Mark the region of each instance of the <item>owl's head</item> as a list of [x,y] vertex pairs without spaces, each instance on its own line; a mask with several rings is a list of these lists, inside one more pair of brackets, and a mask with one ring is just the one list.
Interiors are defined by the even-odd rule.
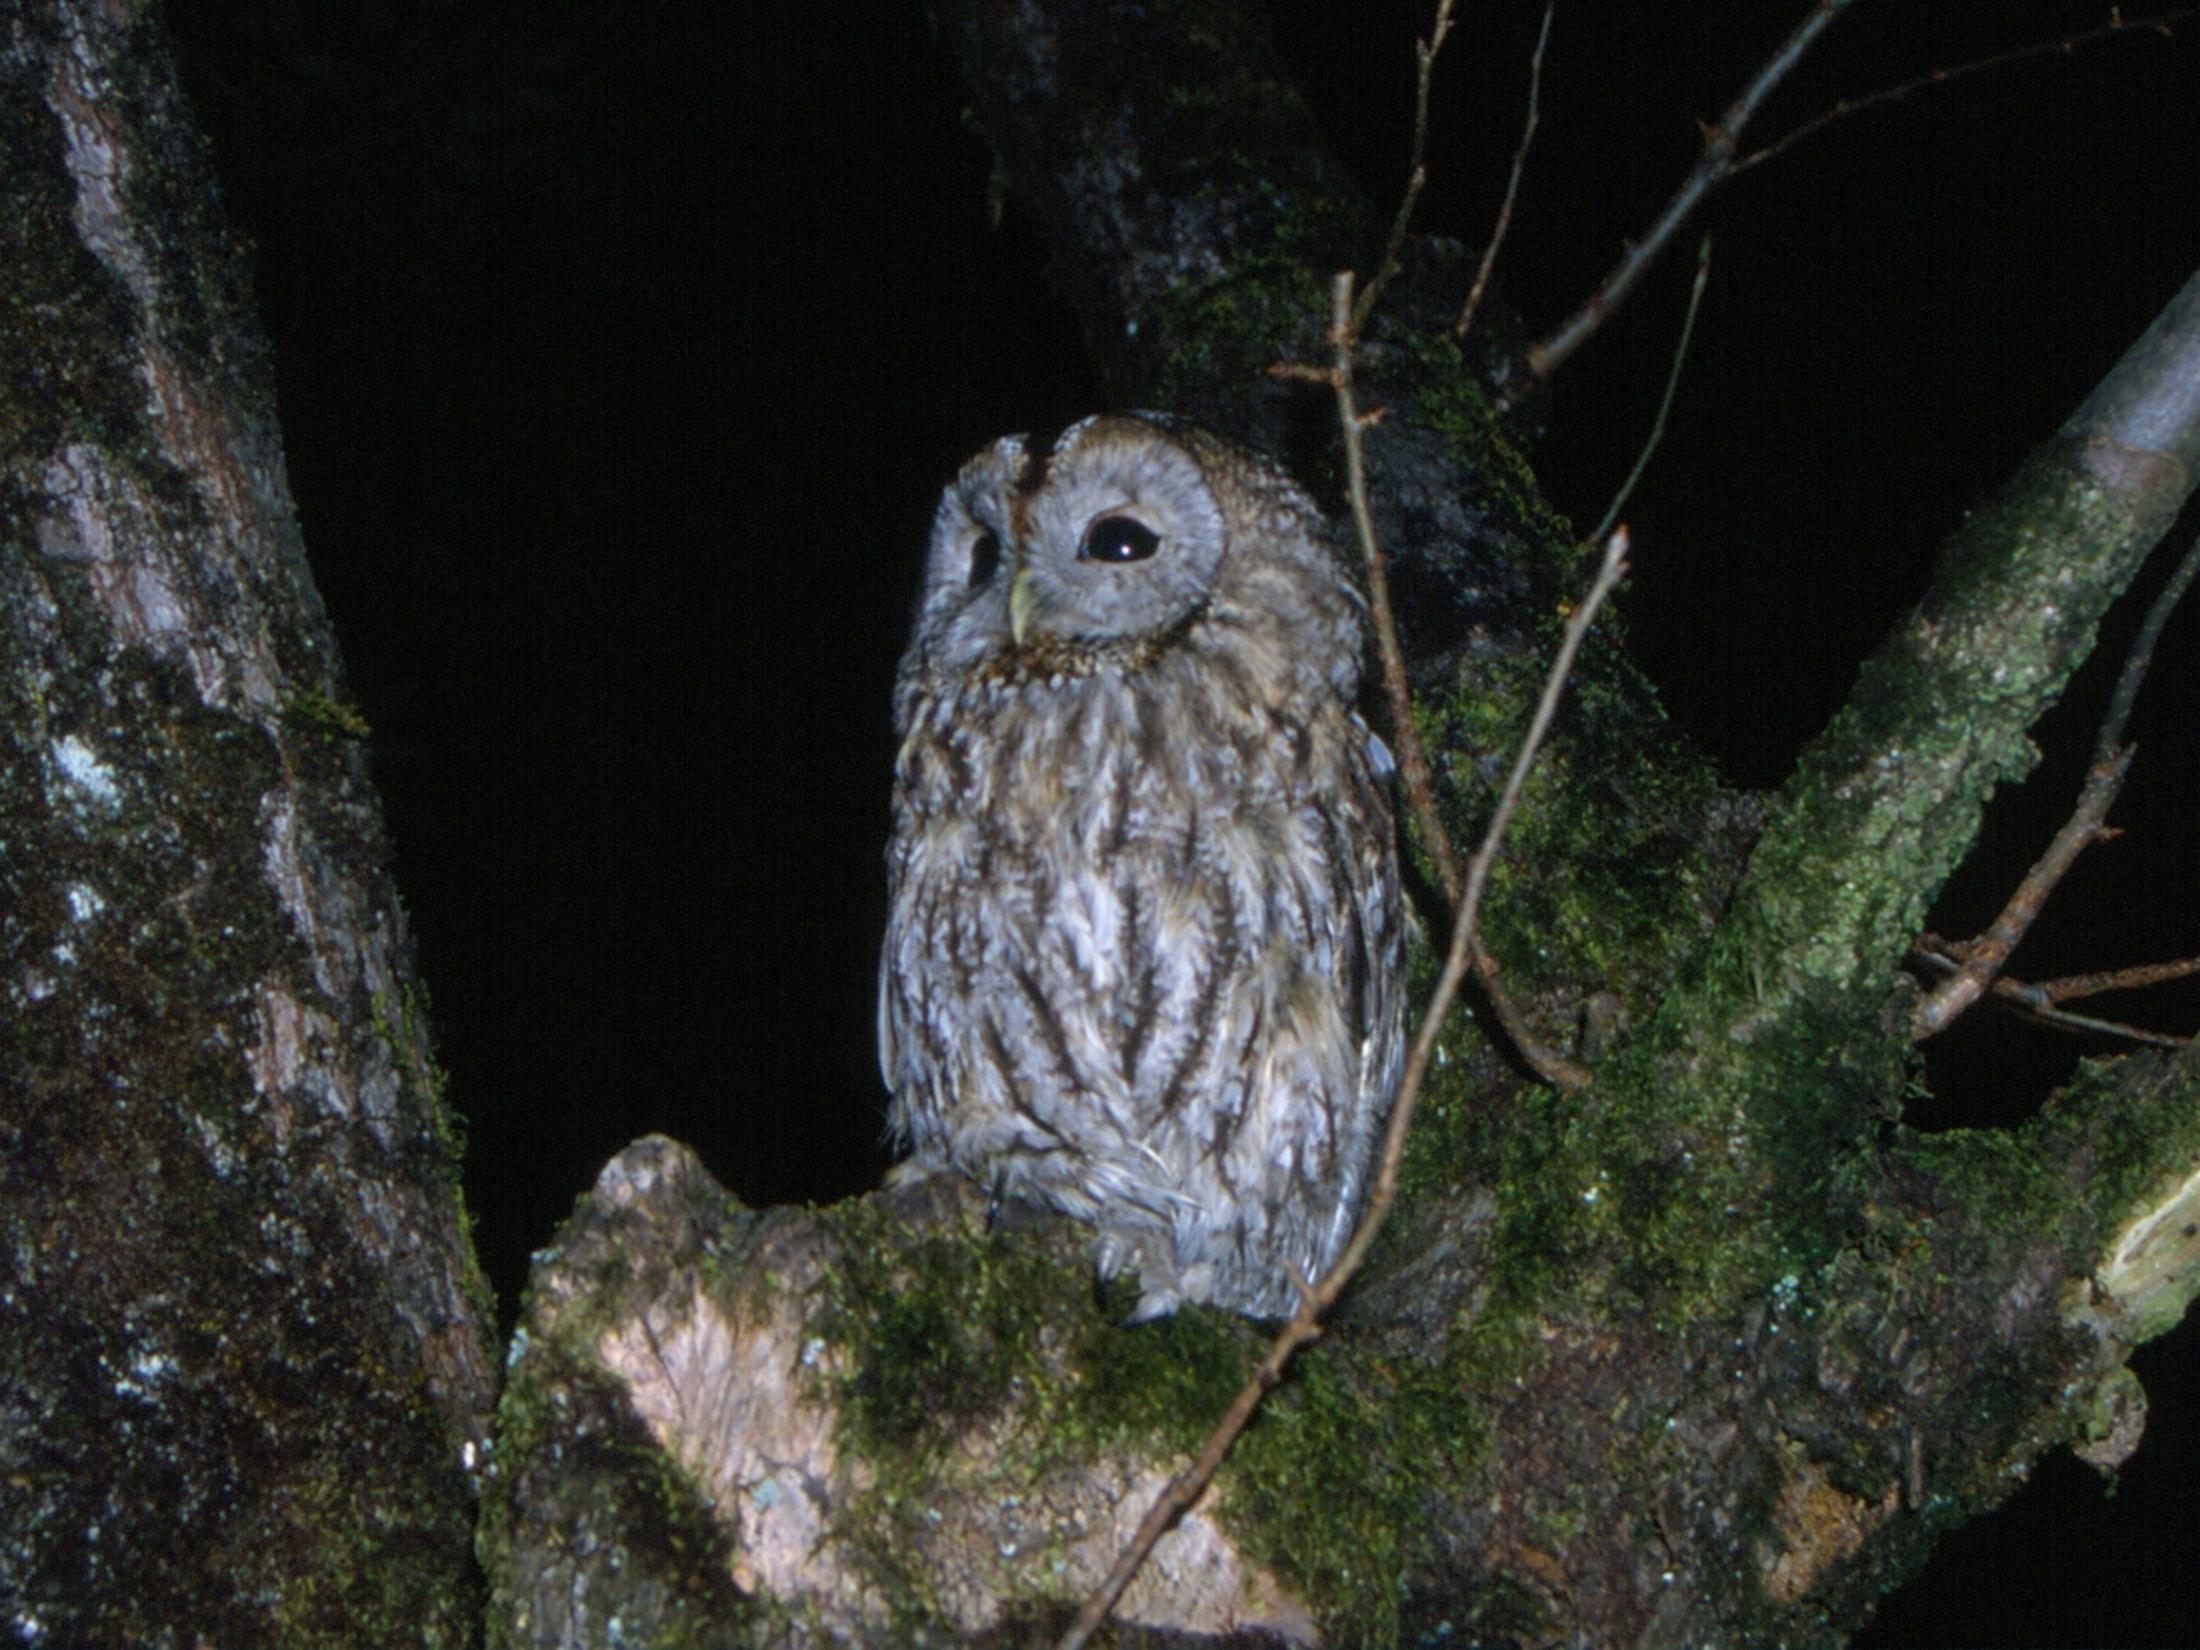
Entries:
[[1351,593],[1323,542],[1320,516],[1301,491],[1267,462],[1189,426],[1152,415],[1099,415],[1075,424],[1043,455],[1020,436],[1005,437],[974,457],[945,492],[936,515],[911,652],[926,671],[953,676],[1021,657],[1044,670],[1091,668],[1181,632],[1219,601],[1239,607],[1248,596],[1303,618],[1312,583],[1356,674],[1358,634]]

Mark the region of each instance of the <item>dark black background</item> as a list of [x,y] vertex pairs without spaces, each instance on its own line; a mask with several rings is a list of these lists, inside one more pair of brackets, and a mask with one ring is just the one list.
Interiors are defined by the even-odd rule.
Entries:
[[[1028,225],[988,222],[986,155],[919,5],[693,7],[386,0],[343,5],[171,0],[170,18],[233,217],[253,244],[304,532],[364,710],[455,1100],[470,1121],[469,1197],[507,1317],[535,1248],[612,1151],[653,1129],[688,1139],[746,1201],[833,1200],[872,1187],[882,1167],[872,1005],[889,757],[887,693],[932,501],[962,456],[1001,431],[1066,421],[1099,398]],[[2058,423],[2200,261],[2200,23],[2167,40],[2142,32],[1981,74],[1848,119],[1727,188],[1703,219],[1718,239],[1712,283],[1666,443],[1633,506],[1632,637],[1675,715],[1743,782],[1775,784],[1924,579],[1941,535]],[[2001,1515],[1955,1537],[1871,1629],[1877,1644],[2200,1643],[2200,1344],[2189,1325],[2135,1360],[2157,1402],[2147,1441],[2113,1488],[2061,1455]],[[1698,134],[1804,8],[1610,0],[1564,7],[1549,48],[1540,131],[1500,278],[1529,327],[1548,326],[1585,293],[1694,160]],[[2142,753],[2117,817],[2131,834],[2084,859],[2019,957],[2032,978],[2200,950],[2195,617],[2173,626],[2131,732]],[[1561,508],[1592,521],[1640,448],[1670,356],[1692,262],[1693,234],[1556,386],[1538,471]],[[1400,185],[1423,0],[1273,0],[1276,32],[1326,127],[1381,203]],[[1838,98],[2106,22],[2106,8],[2035,0],[1895,6],[1866,1],[1839,23],[1761,117],[1771,136]],[[1480,245],[1517,138],[1537,7],[1469,0],[1439,75],[1424,226]],[[1934,913],[1946,932],[1975,930],[2066,812],[2135,611],[2118,610],[2102,654],[2038,734],[2049,761],[1993,815],[1985,847]],[[1942,1127],[2023,1117],[2089,1045],[1979,1014],[1933,1048],[1913,1123]],[[2101,1011],[2190,1031],[2200,992],[2170,990]]]

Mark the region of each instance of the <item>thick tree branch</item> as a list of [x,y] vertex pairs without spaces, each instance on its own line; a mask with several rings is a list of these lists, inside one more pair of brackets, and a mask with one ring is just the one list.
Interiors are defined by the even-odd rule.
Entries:
[[1668,1005],[1678,1019],[1700,1010],[1703,990],[1726,993],[1733,1025],[1755,1024],[1798,995],[1867,1015],[1886,989],[1934,893],[1969,848],[1991,790],[2031,767],[2027,731],[2090,649],[2098,620],[2175,518],[2200,469],[2200,276],[2193,278],[2048,444],[1948,542],[1928,596],[1865,666],[1849,703],[1800,759],[1698,982]]
[[[1262,376],[1270,362],[1320,355],[1328,271],[1353,265],[1366,208],[1349,176],[1315,126],[1264,31],[1232,0],[1178,0],[1154,9],[1075,0],[1038,7],[1001,0],[948,0],[938,9],[1016,202],[1038,219],[1082,317],[1092,356],[1122,403],[1163,405],[1273,452],[1284,448],[1289,393]],[[1255,360],[1211,353],[1243,346],[1209,332],[1210,306],[1225,301],[1244,318],[1263,315],[1270,346]]]

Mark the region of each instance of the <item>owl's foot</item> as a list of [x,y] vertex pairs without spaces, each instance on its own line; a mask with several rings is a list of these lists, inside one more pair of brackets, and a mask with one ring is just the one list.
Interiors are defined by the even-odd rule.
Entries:
[[1204,1263],[1180,1269],[1170,1237],[1160,1233],[1116,1230],[1102,1233],[1093,1246],[1096,1269],[1103,1282],[1126,1272],[1137,1274],[1140,1290],[1138,1301],[1124,1322],[1132,1325],[1171,1315],[1185,1305],[1209,1301],[1214,1284],[1213,1267]]
[[884,1187],[890,1191],[918,1185],[937,1177],[960,1172],[948,1164],[914,1158],[892,1165],[884,1177]]

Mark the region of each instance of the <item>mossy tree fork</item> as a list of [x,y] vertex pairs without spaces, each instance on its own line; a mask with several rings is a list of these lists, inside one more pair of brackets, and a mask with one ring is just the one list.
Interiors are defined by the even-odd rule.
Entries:
[[[1949,1528],[1995,1504],[2041,1451],[2071,1442],[2110,1462],[2136,1435],[2129,1350],[2178,1320],[2200,1277],[2200,1058],[2191,1047],[2096,1063],[2022,1128],[1924,1136],[1901,1126],[1916,1000],[1900,969],[1932,894],[1972,844],[1987,797],[2030,765],[2026,736],[2185,499],[2200,461],[2200,280],[1945,548],[1936,581],[1768,806],[1728,791],[1672,730],[1617,646],[1592,647],[1526,803],[1485,937],[1523,1014],[1558,1045],[1592,996],[1618,1007],[1576,1091],[1538,1086],[1471,1022],[1454,1023],[1407,1160],[1393,1239],[1123,1603],[1162,1642],[1204,1642],[1250,1623],[1290,1639],[1629,1643],[1834,1641]],[[47,1413],[49,1457],[0,1529],[0,1580],[83,1642],[467,1643],[481,1622],[464,1521],[493,1360],[375,810],[281,481],[265,364],[155,20],[96,0],[41,0],[0,46],[0,260],[4,777],[10,1196],[8,1383]],[[511,1363],[481,1535],[492,1643],[688,1643],[1016,1641],[1060,1626],[1252,1363],[1253,1331],[1202,1312],[1130,1331],[1090,1301],[1074,1232],[988,1233],[975,1199],[936,1185],[815,1212],[738,1209],[679,1147],[649,1140],[614,1161],[537,1275]],[[1051,240],[1116,400],[1171,407],[1337,481],[1337,457],[1272,364],[1325,358],[1331,277],[1362,253],[1363,208],[1244,13],[1220,0],[942,0],[939,11],[1007,185]],[[1452,327],[1470,272],[1410,242],[1356,361],[1372,498],[1446,821],[1468,841],[1588,558],[1551,515]],[[217,1540],[174,1546],[176,1470]],[[234,921],[196,922],[211,886]]]

